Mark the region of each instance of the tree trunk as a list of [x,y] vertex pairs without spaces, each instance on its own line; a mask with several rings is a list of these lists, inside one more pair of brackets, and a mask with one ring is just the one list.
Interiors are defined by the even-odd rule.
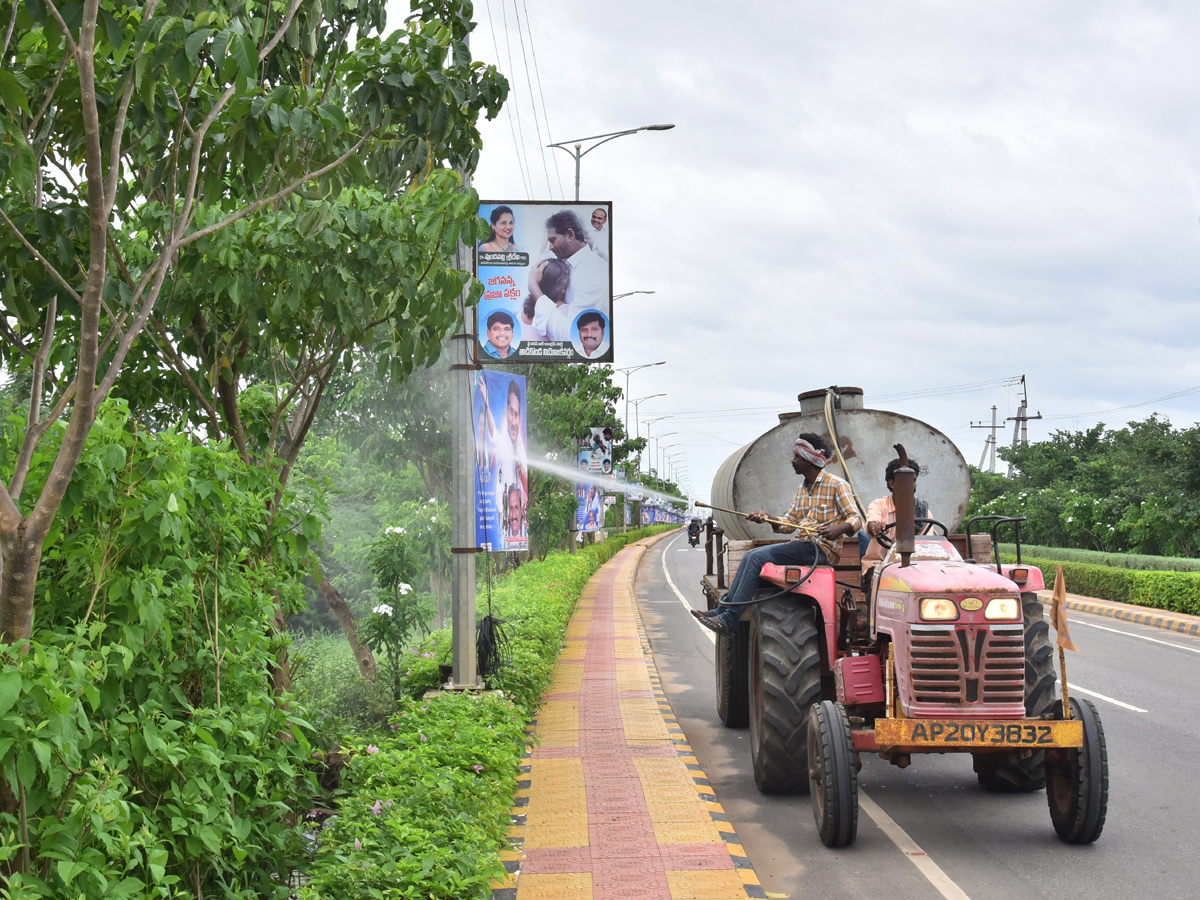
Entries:
[[0,641],[11,644],[31,637],[36,584],[42,549],[42,542],[26,540],[27,523],[22,523],[16,530],[15,534],[3,535],[3,559],[0,577]]
[[359,641],[356,625],[352,614],[343,597],[329,581],[324,571],[320,569],[320,577],[317,587],[320,594],[338,621],[350,645],[363,677],[371,681],[375,679],[377,669],[375,660],[370,649]]

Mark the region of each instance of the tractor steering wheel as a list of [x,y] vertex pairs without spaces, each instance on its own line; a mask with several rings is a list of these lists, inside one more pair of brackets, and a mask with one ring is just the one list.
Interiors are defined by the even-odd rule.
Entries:
[[[884,549],[889,549],[894,545],[894,540],[886,536],[885,532],[895,528],[895,521],[884,524],[880,534],[874,537]],[[914,525],[936,525],[942,529],[942,536],[948,536],[948,528],[942,523],[935,519],[927,517],[916,517],[914,520]]]

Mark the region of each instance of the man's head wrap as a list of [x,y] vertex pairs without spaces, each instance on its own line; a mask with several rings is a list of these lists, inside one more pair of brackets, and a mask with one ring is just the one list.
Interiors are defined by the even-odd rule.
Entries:
[[824,468],[828,460],[823,454],[810,443],[802,438],[798,438],[795,442],[795,450],[807,461],[819,468]]

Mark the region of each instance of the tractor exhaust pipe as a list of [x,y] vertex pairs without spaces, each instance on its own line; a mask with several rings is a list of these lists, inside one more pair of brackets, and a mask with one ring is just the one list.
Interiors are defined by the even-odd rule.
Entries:
[[916,472],[911,468],[906,451],[901,443],[894,446],[902,465],[894,474],[893,502],[895,506],[896,536],[895,547],[901,558],[901,567],[908,567],[914,550],[915,522],[915,490]]

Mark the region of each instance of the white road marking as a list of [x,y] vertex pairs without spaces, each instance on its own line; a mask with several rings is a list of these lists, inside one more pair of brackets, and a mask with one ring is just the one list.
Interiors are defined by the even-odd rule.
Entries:
[[[1081,687],[1069,684],[1069,692],[1076,692],[1100,699],[1131,711],[1142,713],[1147,713],[1147,710]],[[1061,686],[1061,679],[1055,682]]]
[[[664,577],[668,585],[688,612],[688,617],[710,640],[715,645],[717,635],[699,623],[691,614],[692,606],[675,585],[668,572],[665,551],[661,557]],[[667,549],[669,549],[683,535],[680,535],[668,544]]]
[[970,900],[969,896],[954,882],[946,874],[908,834],[883,809],[860,790],[859,795],[860,807],[927,879],[936,890],[947,900]]
[[1154,638],[1144,635],[1081,620],[1077,617],[1073,617],[1069,624],[1078,624],[1127,636],[1138,638],[1173,648],[1186,650],[1191,652],[1200,653],[1200,648],[1192,647]]

